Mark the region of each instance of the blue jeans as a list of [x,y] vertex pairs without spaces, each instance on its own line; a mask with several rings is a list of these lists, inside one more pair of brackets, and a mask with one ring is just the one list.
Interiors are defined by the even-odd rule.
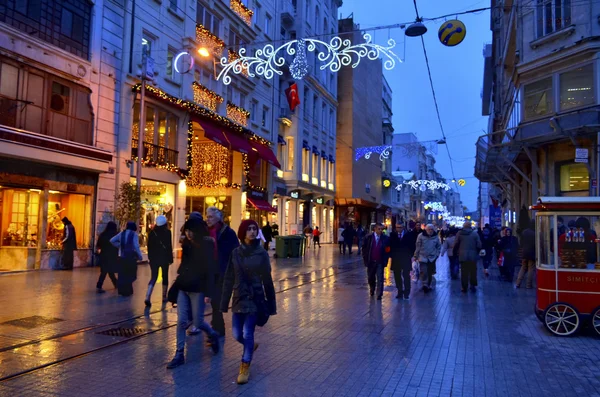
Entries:
[[209,324],[204,321],[204,314],[205,308],[204,293],[186,292],[180,290],[178,295],[177,302],[178,325],[177,326],[177,350],[184,350],[186,337],[186,331],[189,325],[190,318],[192,319],[194,326],[203,331],[210,336],[216,335],[216,332],[211,328]]
[[232,318],[232,331],[234,339],[243,345],[243,351],[242,362],[247,363],[251,363],[254,350],[254,335],[257,319],[255,314],[243,313],[233,313]]

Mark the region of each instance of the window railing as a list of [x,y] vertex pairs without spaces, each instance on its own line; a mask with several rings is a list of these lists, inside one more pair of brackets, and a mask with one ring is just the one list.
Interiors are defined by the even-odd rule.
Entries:
[[[143,162],[146,162],[156,166],[163,166],[166,168],[178,166],[178,151],[164,147],[145,142],[143,150]],[[132,144],[131,155],[132,159],[136,160],[138,156],[138,139],[132,139]]]

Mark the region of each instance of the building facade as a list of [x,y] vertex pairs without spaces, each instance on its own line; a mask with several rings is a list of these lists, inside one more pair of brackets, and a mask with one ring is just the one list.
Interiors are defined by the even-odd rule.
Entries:
[[102,15],[112,12],[114,4],[110,2],[64,1],[44,0],[33,2],[10,0],[0,6],[0,261],[0,270],[17,270],[55,268],[59,265],[64,228],[60,218],[69,217],[76,230],[75,266],[87,265],[91,260],[97,215],[95,210],[105,198],[102,187],[107,181],[114,180],[115,126],[114,105],[118,92],[114,79],[115,58],[101,57],[102,47],[101,38],[105,33]]
[[493,42],[484,47],[485,67],[482,111],[489,116],[488,134],[479,138],[477,145],[476,174],[480,181],[492,184],[502,191],[498,198],[502,209],[502,224],[511,226],[518,222],[515,215],[537,201],[538,196],[578,196],[597,195],[598,165],[598,99],[599,95],[598,70],[598,53],[600,46],[596,38],[600,32],[600,25],[591,21],[591,16],[599,13],[600,5],[593,2],[579,3],[561,0],[546,1],[535,7],[521,7],[527,2],[515,0],[502,2],[492,1],[493,9],[491,23]]
[[[278,222],[280,235],[290,235],[302,233],[304,228],[318,226],[322,233],[320,242],[333,242],[334,232],[334,193],[336,189],[336,136],[336,119],[338,111],[338,84],[337,75],[328,69],[322,70],[314,52],[307,52],[308,73],[302,80],[294,80],[287,67],[280,78],[276,98],[279,125],[277,140],[277,152],[282,168],[273,172],[273,192],[275,196],[272,204],[277,207],[278,212],[272,220]],[[342,4],[342,0],[281,0],[279,40],[284,41],[319,35],[328,35],[322,40],[326,41],[338,32],[337,11]],[[289,106],[285,92],[294,82],[301,104],[292,112]],[[287,59],[289,65],[293,59]]]

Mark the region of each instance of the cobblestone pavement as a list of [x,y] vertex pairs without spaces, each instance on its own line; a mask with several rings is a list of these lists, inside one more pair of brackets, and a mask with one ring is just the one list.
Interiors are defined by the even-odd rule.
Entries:
[[[535,290],[514,290],[510,284],[500,282],[494,277],[481,281],[477,293],[461,294],[459,283],[446,279],[447,262],[443,257],[438,264],[438,282],[435,291],[426,295],[414,289],[410,301],[395,300],[396,290],[388,277],[382,302],[369,298],[364,268],[349,266],[315,271],[310,278],[314,282],[289,285],[278,292],[278,312],[265,327],[257,330],[257,341],[261,344],[253,360],[250,384],[238,387],[235,383],[242,347],[227,336],[222,353],[215,357],[204,347],[201,336],[188,338],[186,365],[170,371],[164,368],[174,352],[176,330],[171,327],[0,383],[0,396],[180,396],[372,396],[600,396],[600,340],[585,332],[571,338],[558,338],[550,335],[533,314]],[[175,315],[163,311],[144,320],[174,323]],[[322,251],[319,263],[326,259],[339,262],[339,255]],[[39,348],[38,354],[51,355],[58,347]],[[231,325],[230,314],[226,316],[227,325]],[[30,292],[28,299],[35,299],[35,293]]]

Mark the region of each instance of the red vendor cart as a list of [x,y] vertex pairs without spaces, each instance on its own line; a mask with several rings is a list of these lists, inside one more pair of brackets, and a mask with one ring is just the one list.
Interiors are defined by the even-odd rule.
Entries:
[[600,240],[597,235],[600,231],[600,197],[541,197],[531,209],[536,211],[537,289],[537,298],[535,308],[536,315],[549,331],[558,336],[568,336],[574,334],[584,325],[590,325],[600,336]]

